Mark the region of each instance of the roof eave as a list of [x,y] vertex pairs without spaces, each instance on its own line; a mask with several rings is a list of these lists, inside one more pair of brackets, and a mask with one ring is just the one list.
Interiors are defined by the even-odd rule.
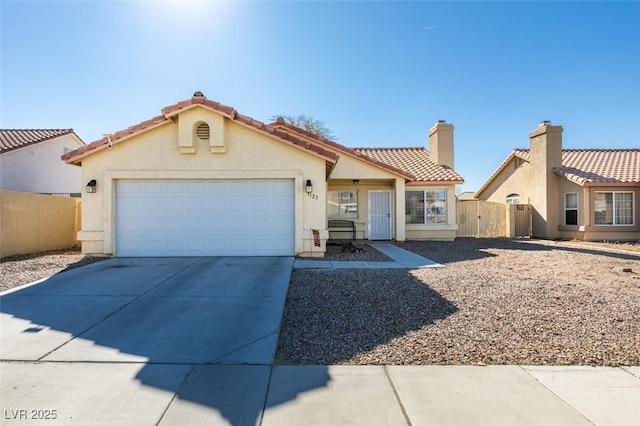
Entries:
[[480,196],[499,175],[501,174],[511,161],[513,159],[517,157],[522,159],[528,162],[529,160],[520,155],[517,155],[517,150],[513,150],[509,156],[504,160],[481,187],[474,195],[474,198],[480,198]]
[[312,140],[327,146],[353,158],[357,159],[403,178],[407,181],[415,181],[416,177],[412,174],[396,168],[359,152],[354,149],[345,146],[320,136],[314,134],[284,121],[278,120],[268,125],[277,128],[283,128],[283,127],[308,140]]
[[454,185],[464,184],[464,179],[458,179],[454,180],[434,180],[414,181],[406,183],[406,186],[431,186]]
[[612,181],[606,182],[586,181],[580,186],[589,187],[619,187],[617,186],[626,187],[632,187],[640,185],[640,181],[632,182]]

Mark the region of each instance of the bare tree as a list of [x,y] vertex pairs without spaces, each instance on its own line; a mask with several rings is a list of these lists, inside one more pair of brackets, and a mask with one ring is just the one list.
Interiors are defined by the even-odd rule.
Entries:
[[321,120],[302,114],[300,115],[281,115],[270,118],[275,121],[278,117],[282,117],[286,123],[288,123],[312,133],[330,140],[337,140],[337,138],[331,129],[327,128]]

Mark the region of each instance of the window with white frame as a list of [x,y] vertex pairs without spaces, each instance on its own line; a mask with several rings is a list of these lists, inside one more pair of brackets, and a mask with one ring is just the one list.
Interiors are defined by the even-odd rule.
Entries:
[[594,198],[594,221],[595,225],[634,225],[634,192],[596,192]]
[[519,204],[520,202],[520,195],[515,193],[511,194],[506,197],[506,204]]
[[578,225],[578,193],[565,193],[564,198],[564,211],[565,225]]
[[447,218],[446,190],[427,190],[423,191],[405,191],[405,222],[408,224],[447,224]]
[[356,219],[358,216],[358,211],[357,190],[341,190],[339,191],[328,191],[327,204],[328,219]]

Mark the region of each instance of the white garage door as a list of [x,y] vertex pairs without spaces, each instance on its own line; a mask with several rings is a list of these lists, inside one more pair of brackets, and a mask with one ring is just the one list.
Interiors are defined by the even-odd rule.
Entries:
[[283,255],[290,256],[294,254],[294,180],[234,180],[230,181],[118,181],[116,185],[116,255],[121,256],[267,256]]

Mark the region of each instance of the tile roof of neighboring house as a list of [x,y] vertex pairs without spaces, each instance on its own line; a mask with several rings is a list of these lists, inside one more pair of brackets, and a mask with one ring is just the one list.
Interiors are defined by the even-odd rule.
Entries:
[[354,148],[354,150],[374,159],[410,173],[415,177],[415,182],[438,182],[461,183],[465,180],[450,167],[435,164],[431,159],[428,151],[422,147],[413,147],[411,148]]
[[[192,98],[161,109],[163,114],[150,119],[108,136],[114,145],[141,133],[166,124],[173,122],[171,118],[179,113],[195,107],[202,107],[216,111],[239,125],[252,128],[270,136],[281,142],[314,154],[332,163],[337,162],[338,156],[333,152],[326,149],[321,145],[312,143],[302,138],[261,122],[250,117],[239,114],[234,108],[207,99],[197,91]],[[101,139],[64,155],[61,158],[68,163],[76,163],[84,157],[108,146],[109,140],[107,136]]]
[[463,178],[451,169],[445,166],[437,165],[431,161],[428,151],[422,147],[412,148],[349,148],[286,122],[280,116],[272,125],[279,127],[283,127],[333,148],[340,152],[346,153],[359,158],[364,161],[400,175],[413,182],[434,182],[463,183]]
[[[553,168],[556,174],[581,185],[589,183],[640,183],[640,149],[562,149],[562,166]],[[517,149],[513,152],[519,157],[529,162],[529,149]]]
[[[562,149],[562,166],[554,168],[554,173],[580,185],[592,184],[623,183],[640,183],[640,149]],[[515,156],[530,163],[530,149],[515,149],[512,153],[495,171],[475,195],[478,196]]]
[[0,154],[14,150],[44,142],[60,136],[73,133],[73,129],[0,129]]

